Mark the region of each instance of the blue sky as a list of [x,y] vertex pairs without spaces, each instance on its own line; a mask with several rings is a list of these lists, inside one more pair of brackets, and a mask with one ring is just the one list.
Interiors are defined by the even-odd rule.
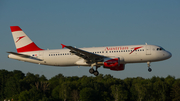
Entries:
[[1,55],[0,60],[0,69],[5,69],[9,71],[20,70],[25,73],[30,72],[36,74],[45,75],[48,79],[60,73],[66,76],[78,76],[80,77],[84,75],[91,76],[94,76],[89,73],[89,67],[58,67],[39,65],[15,60],[7,58],[7,51],[16,51],[11,32],[9,27],[15,25],[20,26],[27,35],[40,47],[44,49],[57,49],[61,48],[61,43],[68,45],[75,46],[80,48],[85,47],[116,46],[121,45],[129,45],[144,44],[146,43],[161,46],[172,53],[172,57],[171,59],[159,62],[151,63],[152,72],[150,74],[147,70],[147,63],[127,64],[124,71],[111,71],[107,69],[99,68],[99,72],[103,74],[103,75],[110,74],[117,78],[138,77],[150,78],[153,76],[165,77],[169,75],[175,76],[176,78],[180,78],[180,66],[179,61],[180,55],[179,50],[180,52],[180,11],[180,0],[174,0],[173,1],[167,0],[94,0],[52,0],[54,1],[46,0],[41,1],[35,0],[26,1],[24,0],[0,0],[0,31],[1,35],[0,46],[1,47],[0,52]]

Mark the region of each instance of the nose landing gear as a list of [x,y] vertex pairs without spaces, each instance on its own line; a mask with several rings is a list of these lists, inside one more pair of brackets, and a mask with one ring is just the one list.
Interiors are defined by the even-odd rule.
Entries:
[[151,72],[152,70],[150,67],[150,62],[148,61],[147,63],[148,67],[148,71]]
[[148,68],[148,71],[151,72],[153,70],[150,68]]

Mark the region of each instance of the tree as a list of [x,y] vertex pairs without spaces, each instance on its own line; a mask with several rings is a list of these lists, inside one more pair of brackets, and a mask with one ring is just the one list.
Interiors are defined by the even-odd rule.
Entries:
[[63,83],[65,81],[65,77],[61,74],[56,75],[55,77],[53,77],[48,81],[50,85],[49,84],[50,90],[52,90],[58,86],[59,84],[60,86],[62,82]]
[[29,101],[31,97],[30,96],[29,91],[25,90],[26,91],[22,91],[19,95],[19,101]]
[[61,94],[60,93],[61,85],[59,85],[55,87],[52,91],[52,96],[55,100],[59,101],[62,100]]
[[180,79],[176,81],[172,86],[172,88],[170,96],[171,96],[173,101],[179,101],[180,99]]
[[25,74],[18,70],[14,70],[13,73],[13,77],[14,77],[19,80],[24,78],[25,76]]
[[12,77],[10,78],[9,78],[5,85],[5,92],[6,98],[10,98],[14,95],[19,94],[21,91],[21,85],[19,81],[21,81],[15,78],[16,77]]
[[5,85],[9,78],[13,76],[13,73],[11,72],[6,71],[8,70],[0,70],[0,100],[4,100],[6,98],[5,93]]
[[90,77],[84,76],[79,79],[81,84],[82,89],[83,88],[87,87],[91,87],[92,89],[93,85],[93,77]]
[[137,90],[138,100],[141,101],[144,99],[145,99],[145,97],[147,93],[148,92],[146,88],[146,84],[144,84],[140,82],[141,83],[136,83],[135,86],[136,92]]
[[128,99],[128,93],[121,84],[117,85],[112,85],[111,88],[112,96],[114,97],[115,101],[124,101]]
[[83,88],[80,92],[80,100],[85,101],[97,101],[97,97],[99,96],[96,96],[96,93],[92,88],[87,87]]
[[36,87],[34,87],[28,91],[27,90],[23,91],[19,94],[19,101],[37,101],[43,98],[42,94],[38,89],[37,91]]
[[132,96],[132,93],[130,92],[131,88],[134,88],[132,86],[133,78],[127,78],[123,80],[124,82],[124,86],[126,87],[128,94],[128,99],[126,100],[131,100]]
[[74,101],[78,101],[79,99],[79,89],[81,85],[80,86],[80,82],[78,82],[79,77],[78,79],[72,79],[75,81],[71,81],[71,92],[72,100]]
[[69,82],[65,82],[61,84],[61,90],[60,88],[61,92],[60,90],[61,94],[61,95],[64,100],[65,101],[68,99],[70,99],[71,91],[71,83]]
[[46,81],[40,81],[39,83],[39,81],[35,83],[36,89],[40,91],[46,96],[46,94],[49,89],[49,83]]
[[170,100],[176,101],[180,101],[180,79],[176,79],[172,76],[167,76],[166,78],[153,76],[151,79],[145,79],[141,77],[133,78],[127,78],[123,80],[114,77],[110,75],[100,75],[96,77],[89,77],[85,76],[81,77],[73,76],[75,77],[65,77],[61,74],[59,74],[49,80],[48,81],[44,75],[40,76],[37,74],[27,73],[26,76],[21,71],[15,70],[11,72],[4,70],[0,70],[0,100],[9,99],[13,98],[14,101],[64,101],[80,101],[78,100],[85,101],[113,101],[111,100],[120,101],[130,101],[128,100],[137,101],[172,101]]
[[111,96],[108,95],[110,95],[109,92],[105,91],[102,91],[101,94],[101,101],[111,101]]
[[34,84],[35,86],[35,82],[38,82],[39,78],[39,76],[33,74],[28,72],[26,75],[26,77],[22,80],[23,86],[26,90],[30,90],[31,89]]
[[164,101],[167,100],[167,95],[168,97],[167,93],[168,95],[167,91],[168,93],[168,84],[167,86],[166,82],[162,81],[164,79],[157,77],[156,80],[157,81],[153,83],[153,94],[154,100],[160,100]]
[[[171,91],[173,85],[176,80],[174,76],[172,76],[168,75],[165,79],[165,83],[166,83],[168,87],[167,90],[167,94],[165,95],[170,95]],[[168,100],[171,100],[172,99],[171,96],[166,96],[167,101]]]
[[72,90],[71,94],[72,96],[72,100],[74,101],[78,101],[79,99],[79,91],[77,90]]
[[47,81],[47,78],[43,75],[39,77],[39,81]]
[[9,73],[12,75],[11,77],[7,78],[4,89],[4,93],[6,97],[7,98],[11,99],[12,97],[19,94],[22,90],[21,80],[24,78],[24,73],[20,72],[22,71],[15,70],[12,72]]

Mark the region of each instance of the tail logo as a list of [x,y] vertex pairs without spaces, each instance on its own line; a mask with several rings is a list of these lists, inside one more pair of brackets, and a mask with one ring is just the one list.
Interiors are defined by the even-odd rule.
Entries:
[[20,36],[22,37],[17,37],[17,39],[16,43],[20,40],[26,36]]

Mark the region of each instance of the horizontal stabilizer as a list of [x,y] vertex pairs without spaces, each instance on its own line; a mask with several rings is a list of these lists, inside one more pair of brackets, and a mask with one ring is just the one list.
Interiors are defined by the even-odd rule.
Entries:
[[32,59],[40,61],[42,61],[44,60],[33,57],[29,55],[22,54],[13,52],[6,52],[8,53],[19,56],[20,57]]

